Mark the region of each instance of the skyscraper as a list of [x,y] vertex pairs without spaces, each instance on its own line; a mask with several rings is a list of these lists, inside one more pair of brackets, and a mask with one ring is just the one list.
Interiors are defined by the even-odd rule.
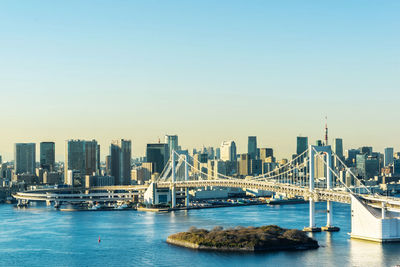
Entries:
[[173,150],[177,151],[179,146],[178,143],[178,136],[176,135],[165,135],[165,143],[168,144],[169,151],[170,155],[172,150]]
[[22,174],[24,173],[35,174],[36,162],[35,163],[36,157],[36,144],[34,143],[16,143],[14,148],[15,166],[15,174]]
[[169,155],[169,151],[168,144],[158,143],[154,143],[152,144],[147,144],[146,151],[146,158],[147,162],[152,163],[153,167],[153,172],[161,173],[169,159],[170,153]]
[[266,159],[271,157],[271,162],[274,162],[273,151],[273,149],[271,148],[261,148],[260,151],[260,159],[261,159],[263,163],[264,161],[265,163]]
[[388,166],[388,165],[393,163],[394,159],[394,151],[392,147],[388,147],[384,149],[384,166]]
[[249,136],[248,139],[248,153],[250,157],[250,159],[256,159],[257,155],[257,140],[256,136]]
[[220,152],[221,160],[226,161],[236,161],[236,145],[234,141],[223,141],[221,145]]
[[55,143],[53,142],[41,142],[40,145],[40,167],[49,171],[53,171],[54,170],[55,160]]
[[120,140],[116,140],[112,141],[110,148],[111,162],[111,175],[114,176],[116,185],[130,185],[131,167],[131,141],[122,139]]
[[79,171],[81,180],[86,175],[91,175],[99,173],[98,159],[97,158],[99,154],[98,151],[100,148],[96,140],[89,141],[81,140],[66,140],[65,155],[64,178],[65,179],[68,177],[68,171]]
[[344,156],[343,153],[343,140],[340,138],[335,138],[334,143],[334,150],[335,154],[341,158],[342,160]]
[[297,139],[297,147],[296,151],[297,155],[299,155],[301,154],[308,149],[308,137],[304,137],[298,136]]

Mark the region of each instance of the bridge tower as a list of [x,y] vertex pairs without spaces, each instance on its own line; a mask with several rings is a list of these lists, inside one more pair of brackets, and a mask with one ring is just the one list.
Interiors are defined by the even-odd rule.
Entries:
[[[185,155],[185,181],[189,181],[189,169],[188,162],[189,158],[188,160],[188,155]],[[186,207],[189,207],[190,203],[189,189],[187,186],[185,190],[186,202]]]
[[322,230],[327,231],[338,231],[339,228],[333,226],[333,207],[331,201],[327,201],[327,226],[320,228],[316,227],[315,220],[315,201],[314,197],[315,183],[315,156],[323,156],[317,154],[322,154],[326,155],[326,185],[328,190],[333,190],[332,167],[332,155],[331,146],[317,146],[309,145],[309,191],[310,195],[309,200],[309,226],[304,228],[304,231],[314,232],[318,232]]
[[176,192],[175,183],[176,179],[175,160],[175,150],[172,150],[171,153],[171,168],[172,172],[171,183],[171,208],[176,208]]

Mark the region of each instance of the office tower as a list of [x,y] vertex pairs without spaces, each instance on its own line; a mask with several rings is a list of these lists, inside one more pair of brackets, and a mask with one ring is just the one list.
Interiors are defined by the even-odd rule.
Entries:
[[336,138],[334,141],[334,152],[339,158],[343,159],[343,140],[340,138]]
[[2,156],[0,154],[0,166],[2,163]]
[[87,175],[99,174],[98,158],[99,152],[99,147],[96,140],[89,141],[81,140],[67,140],[65,150],[65,160],[64,173],[65,181],[68,176],[68,171],[75,171],[71,172],[72,178],[78,176],[82,179]]
[[221,148],[216,148],[215,151],[215,157],[217,160],[221,158],[220,149]]
[[372,155],[373,148],[371,147],[364,146],[364,147],[359,148],[360,153],[363,154]]
[[111,155],[107,155],[109,156],[106,156],[105,161],[105,171],[106,175],[111,176]]
[[161,174],[165,166],[169,159],[170,154],[168,144],[156,143],[152,143],[154,144],[147,144],[146,151],[146,161],[152,163],[153,165],[153,172],[155,172]]
[[365,162],[365,170],[366,178],[372,178],[375,176],[379,175],[380,168],[379,159],[378,157],[368,156]]
[[242,154],[239,156],[239,160],[238,164],[239,168],[238,173],[239,171],[239,175],[246,176],[251,174],[251,162],[250,155],[246,153],[247,154]]
[[251,160],[251,165],[250,174],[253,175],[257,176],[262,174],[263,167],[263,163],[262,160],[258,159],[254,159],[256,160]]
[[260,151],[260,160],[261,158],[262,162],[266,162],[267,159],[270,158],[270,162],[274,162],[275,160],[273,154],[273,149],[271,148],[261,148]]
[[250,159],[256,159],[257,155],[257,140],[256,136],[249,136],[248,139],[248,153],[250,157]]
[[40,167],[45,170],[49,171],[53,171],[54,170],[55,162],[55,143],[53,142],[41,142],[40,145]]
[[322,140],[317,140],[316,142],[316,146],[322,146],[323,145]]
[[173,150],[177,151],[179,149],[178,140],[178,136],[176,135],[165,135],[165,143],[168,144],[169,151],[170,155],[172,151]]
[[388,147],[384,149],[384,166],[388,166],[388,165],[393,163],[394,158],[393,155],[394,157],[394,152],[393,148],[389,147]]
[[112,141],[110,148],[111,162],[111,174],[115,179],[115,185],[129,185],[131,178],[131,141],[122,139],[120,140],[116,140]]
[[234,141],[223,141],[221,145],[220,152],[221,156],[221,160],[226,161],[232,161],[236,162],[236,145]]
[[393,174],[396,175],[400,175],[400,159],[394,159],[393,164]]
[[360,154],[360,151],[357,149],[349,149],[348,151],[347,149],[347,154],[346,165],[349,166],[355,166],[356,159],[356,155]]
[[357,154],[356,157],[356,167],[362,176],[365,177],[366,175],[366,163],[367,155],[365,154]]
[[15,173],[16,175],[25,173],[34,175],[35,174],[36,162],[35,163],[36,155],[36,144],[34,143],[16,143],[14,148],[14,152],[15,162],[14,160],[15,168]]
[[301,154],[308,149],[308,137],[304,137],[298,136],[297,139],[297,147],[296,151],[297,155],[299,155]]

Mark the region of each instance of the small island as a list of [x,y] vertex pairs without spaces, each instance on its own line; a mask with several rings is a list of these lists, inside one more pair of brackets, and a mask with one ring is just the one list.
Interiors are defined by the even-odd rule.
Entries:
[[305,233],[296,229],[285,229],[275,225],[269,225],[258,227],[238,227],[224,230],[222,227],[216,227],[210,231],[205,229],[199,229],[192,227],[186,232],[182,232],[171,235],[167,238],[167,243],[192,249],[207,250],[256,252],[261,251],[292,250],[297,250],[314,249],[319,247],[318,243],[315,239],[311,238]]

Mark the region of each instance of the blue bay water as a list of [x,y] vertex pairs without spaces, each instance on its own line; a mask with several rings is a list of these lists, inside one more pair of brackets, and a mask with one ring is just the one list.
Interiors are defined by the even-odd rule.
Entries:
[[[168,235],[185,230],[192,226],[210,229],[217,225],[225,227],[244,226],[256,226],[276,224],[282,227],[301,229],[308,224],[308,204],[273,206],[252,206],[180,211],[169,213],[159,213],[127,211],[61,212],[45,206],[37,204],[26,209],[18,209],[10,205],[0,205],[0,266],[170,266],[343,266],[393,266],[400,263],[400,243],[381,244],[350,239],[348,235],[350,231],[350,206],[334,202],[334,225],[341,227],[341,231],[336,233],[317,233],[313,235],[319,242],[321,246],[318,250],[257,253],[231,253],[196,251],[169,245],[165,242]],[[326,223],[325,203],[317,203],[317,225],[322,226]],[[100,235],[101,243],[97,242]]]

